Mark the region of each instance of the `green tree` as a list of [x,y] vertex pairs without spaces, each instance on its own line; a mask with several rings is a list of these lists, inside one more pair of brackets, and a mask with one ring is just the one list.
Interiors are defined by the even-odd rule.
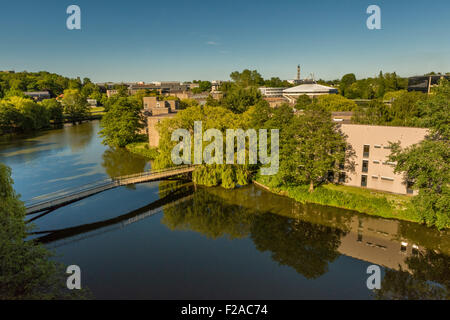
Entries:
[[25,223],[25,208],[12,186],[11,169],[0,163],[0,278],[0,299],[4,300],[29,299],[57,299],[80,298],[86,293],[77,290],[71,291],[67,289],[64,268],[49,259],[51,255],[48,250],[32,241],[25,241],[29,227]]
[[45,109],[48,115],[49,119],[55,123],[62,123],[63,121],[63,112],[64,108],[63,108],[62,104],[54,99],[46,99],[39,103],[45,108]]
[[413,188],[418,190],[418,195],[412,198],[412,202],[419,219],[430,227],[434,225],[440,228],[450,227],[450,215],[448,209],[450,206],[450,145],[449,140],[434,140],[426,139],[420,143],[404,149],[400,147],[399,143],[392,144],[392,151],[389,160],[396,163],[394,171],[397,173],[404,173],[404,177],[405,183],[412,183]]
[[310,107],[310,106],[313,102],[311,98],[308,95],[304,94],[302,95],[300,95],[297,99],[295,107],[298,110],[304,110]]
[[351,73],[343,76],[340,82],[339,87],[340,93],[345,97],[349,97],[349,93],[347,92],[350,86],[355,82],[356,82],[356,76],[352,73]]
[[331,94],[329,95],[322,95],[316,98],[316,103],[320,108],[331,112],[336,111],[351,111],[357,108],[357,106],[355,102],[340,95],[335,94]]
[[89,114],[88,104],[87,103],[86,98],[82,96],[79,90],[64,90],[64,97],[61,102],[64,108],[64,112],[66,115],[68,120],[74,124],[81,122],[87,118]]
[[102,129],[99,133],[102,138],[103,136],[103,143],[115,147],[125,147],[126,145],[137,141],[140,133],[144,126],[144,120],[139,102],[131,97],[118,97],[113,104],[109,106],[108,110],[101,120]]
[[245,88],[249,86],[260,86],[264,85],[264,80],[260,74],[255,70],[252,70],[246,69],[241,72],[237,71],[235,71],[230,74],[230,78],[239,86]]
[[309,110],[302,115],[293,119],[291,130],[292,136],[292,144],[291,153],[288,159],[289,167],[293,180],[297,183],[309,183],[309,192],[313,192],[315,186],[326,181],[329,171],[333,172],[337,170],[339,165],[351,159],[345,155],[352,149],[347,143],[344,135],[340,130],[337,124],[332,121],[329,112],[322,110]]

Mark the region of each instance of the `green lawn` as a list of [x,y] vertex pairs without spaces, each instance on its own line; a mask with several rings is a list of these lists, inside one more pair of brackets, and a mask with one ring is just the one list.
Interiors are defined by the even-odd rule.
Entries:
[[148,144],[148,142],[137,142],[129,144],[125,147],[128,151],[143,156],[149,159],[155,159],[158,154],[158,152],[157,148],[150,148]]

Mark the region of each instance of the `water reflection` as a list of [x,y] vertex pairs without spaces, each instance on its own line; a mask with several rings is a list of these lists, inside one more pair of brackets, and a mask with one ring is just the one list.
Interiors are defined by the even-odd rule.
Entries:
[[[271,257],[281,265],[292,267],[300,274],[309,279],[317,278],[327,273],[329,265],[342,254],[386,267],[386,275],[383,281],[382,290],[375,293],[375,298],[422,299],[429,299],[449,298],[450,271],[449,246],[449,238],[447,233],[404,222],[374,218],[333,208],[298,203],[286,198],[275,195],[251,186],[237,191],[214,188],[199,188],[190,200],[164,210],[163,223],[173,230],[193,230],[214,239],[219,237],[238,238],[250,237],[259,251],[271,253]],[[276,203],[276,215],[271,209]],[[411,237],[411,227],[415,231]]]
[[109,177],[114,178],[120,176],[138,173],[144,171],[149,162],[144,158],[133,154],[122,148],[112,148],[105,150],[102,156],[102,165],[106,173]]

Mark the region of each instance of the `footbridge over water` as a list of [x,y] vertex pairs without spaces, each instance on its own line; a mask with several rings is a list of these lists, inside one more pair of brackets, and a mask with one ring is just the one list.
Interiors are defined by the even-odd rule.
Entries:
[[107,190],[126,185],[142,183],[160,180],[189,173],[195,170],[195,165],[185,165],[159,170],[152,170],[141,173],[107,179],[99,181],[70,190],[66,190],[63,194],[60,193],[56,196],[47,195],[38,197],[43,200],[34,200],[26,202],[26,213],[31,214],[47,210],[50,210],[82,199]]

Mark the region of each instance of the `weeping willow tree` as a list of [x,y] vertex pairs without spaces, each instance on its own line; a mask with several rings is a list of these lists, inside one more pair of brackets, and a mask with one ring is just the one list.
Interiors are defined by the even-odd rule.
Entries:
[[[178,141],[172,141],[172,133],[178,129],[186,129],[192,138],[194,134],[195,122],[201,121],[201,132],[203,138],[205,132],[209,129],[218,129],[223,135],[222,150],[226,151],[225,140],[227,129],[238,129],[247,130],[251,122],[253,109],[238,115],[223,107],[199,106],[193,106],[179,112],[174,118],[164,120],[159,125],[160,139],[159,150],[160,152],[153,165],[154,168],[158,169],[170,167],[174,166],[171,154]],[[223,152],[222,164],[216,163],[207,164],[203,163],[196,168],[192,176],[194,182],[200,185],[211,186],[221,186],[228,189],[234,188],[238,185],[246,185],[249,181],[251,170],[247,157],[245,164],[226,164],[226,152]],[[201,150],[196,150],[203,155],[210,144],[218,143],[215,139],[209,143],[202,142]],[[194,139],[190,139],[190,158],[193,162],[195,155]],[[245,153],[248,154],[249,144],[245,144]],[[237,159],[237,151],[235,147],[234,154],[234,158]],[[220,157],[214,152],[210,155],[213,157]]]

